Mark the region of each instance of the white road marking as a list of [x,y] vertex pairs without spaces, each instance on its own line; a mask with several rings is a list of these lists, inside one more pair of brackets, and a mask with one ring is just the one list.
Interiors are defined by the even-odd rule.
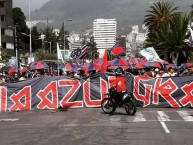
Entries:
[[146,121],[145,117],[144,116],[141,112],[137,112],[135,115],[135,117],[133,121],[136,122],[142,122]]
[[168,115],[167,115],[162,111],[157,111],[158,115],[159,115],[158,118],[159,121],[171,121]]
[[170,133],[170,132],[166,125],[163,121],[160,121],[161,124],[166,133]]
[[166,125],[164,121],[171,121],[168,115],[167,115],[162,111],[157,111],[158,115],[159,116],[157,116],[159,121],[166,133],[170,133],[170,132]]
[[184,120],[185,121],[193,121],[193,117],[191,116],[190,115],[187,111],[177,111],[179,114]]
[[5,121],[10,121],[11,122],[20,120],[17,118],[13,118],[15,119],[0,119],[0,122]]
[[29,126],[33,124],[31,124],[17,124],[23,126]]

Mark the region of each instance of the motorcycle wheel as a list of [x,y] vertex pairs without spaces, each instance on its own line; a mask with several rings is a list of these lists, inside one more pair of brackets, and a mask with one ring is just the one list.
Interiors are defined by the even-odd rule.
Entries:
[[125,107],[125,109],[128,115],[135,115],[135,114],[137,110],[137,108],[135,103],[131,98],[129,101],[124,103]]
[[104,113],[108,114],[112,114],[115,110],[116,108],[113,104],[112,100],[108,98],[104,98],[101,103],[101,107]]

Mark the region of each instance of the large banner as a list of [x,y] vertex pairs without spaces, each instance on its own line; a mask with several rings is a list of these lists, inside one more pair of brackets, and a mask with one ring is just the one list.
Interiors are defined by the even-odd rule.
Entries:
[[186,76],[182,77],[175,77],[159,78],[153,79],[155,78],[139,77],[135,77],[134,80],[134,95],[137,100],[140,101],[140,105],[144,107],[170,107],[174,108],[187,107],[193,107],[193,76]]
[[[37,109],[56,109],[59,107],[71,108],[94,107],[100,107],[102,99],[106,97],[104,94],[108,92],[108,88],[111,87],[112,81],[111,81],[115,76],[112,74],[99,74],[88,78],[80,79],[76,79],[64,77],[50,77],[46,76],[32,79],[15,83],[5,84],[4,86],[0,86],[0,112],[11,111],[19,111]],[[130,74],[126,76],[127,80],[128,92],[131,92],[133,88],[133,78]]]
[[[15,83],[4,84],[3,86],[0,86],[0,112],[11,111],[17,111],[37,109],[56,109],[59,107],[71,108],[94,107],[100,107],[101,100],[106,96],[104,95],[112,85],[112,81],[115,76],[108,74],[99,74],[88,78],[80,79],[76,79],[64,77],[50,77],[46,76],[32,79]],[[139,77],[134,77],[130,75],[126,75],[127,82],[126,84],[127,88],[127,92],[134,92],[134,96],[137,101],[137,104],[144,107],[170,107],[174,108],[187,107],[193,107],[193,76],[178,77],[166,78],[156,78],[158,79]]]

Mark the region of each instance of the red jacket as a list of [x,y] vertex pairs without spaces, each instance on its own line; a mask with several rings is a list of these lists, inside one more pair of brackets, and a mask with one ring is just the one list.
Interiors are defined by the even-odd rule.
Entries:
[[114,85],[116,86],[117,90],[117,92],[121,92],[126,91],[126,81],[125,77],[117,76],[119,77],[116,77],[114,81]]

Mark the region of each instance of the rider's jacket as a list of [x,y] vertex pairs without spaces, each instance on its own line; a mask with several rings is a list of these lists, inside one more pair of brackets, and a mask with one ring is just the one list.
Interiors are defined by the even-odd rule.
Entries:
[[117,76],[114,81],[115,82],[113,82],[116,87],[117,91],[118,92],[125,92],[126,90],[126,81],[125,77],[121,76]]

